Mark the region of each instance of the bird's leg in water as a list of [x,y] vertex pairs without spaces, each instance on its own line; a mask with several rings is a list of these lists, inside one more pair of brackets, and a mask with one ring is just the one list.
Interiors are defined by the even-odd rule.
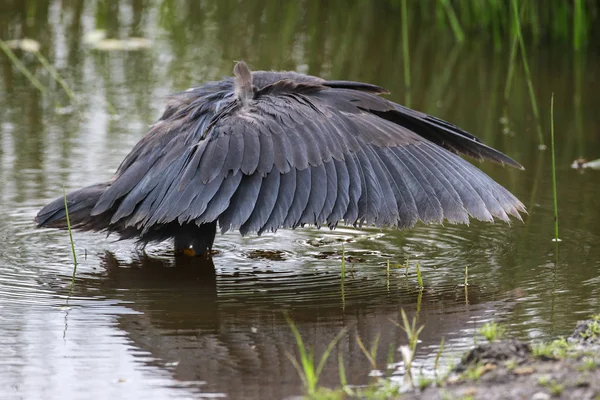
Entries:
[[199,256],[208,253],[212,248],[215,239],[217,223],[215,222],[206,224],[202,224],[199,226],[194,223],[189,223],[182,226],[181,227],[174,239],[175,255]]

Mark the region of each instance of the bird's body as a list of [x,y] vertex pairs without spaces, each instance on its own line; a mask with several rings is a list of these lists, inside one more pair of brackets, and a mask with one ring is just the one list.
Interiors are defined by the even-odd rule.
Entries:
[[[127,156],[109,181],[72,192],[67,195],[71,223],[74,228],[120,234],[120,238],[136,238],[143,243],[174,238],[176,252],[192,249],[195,254],[204,253],[212,247],[217,227],[223,232],[236,229],[243,234],[309,225],[336,227],[337,223],[400,227],[411,227],[417,222],[440,223],[445,219],[453,223],[468,223],[469,216],[491,222],[494,217],[508,222],[508,214],[518,218],[525,208],[519,200],[473,165],[462,159],[457,153],[510,165],[521,168],[519,164],[457,127],[431,116],[407,108],[379,96],[386,91],[377,86],[358,82],[332,81],[291,72],[252,72],[240,61],[233,70],[236,77],[206,84],[172,96],[163,115]],[[62,197],[43,208],[36,217],[37,226],[66,228],[64,202]]]

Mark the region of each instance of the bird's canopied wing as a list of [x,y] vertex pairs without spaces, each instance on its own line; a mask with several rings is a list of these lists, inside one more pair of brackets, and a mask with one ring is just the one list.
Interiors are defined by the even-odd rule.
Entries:
[[427,223],[448,221],[467,223],[470,215],[481,220],[507,219],[509,214],[518,218],[524,207],[514,196],[474,166],[450,151],[459,152],[515,165],[508,157],[478,142],[476,138],[443,121],[403,108],[371,93],[367,86],[361,91],[352,89],[352,82],[325,84],[311,82],[299,83],[284,79],[257,89],[252,99],[242,102],[232,99],[230,105],[199,123],[196,134],[183,130],[191,128],[183,123],[177,127],[188,145],[175,148],[179,157],[162,156],[155,166],[155,174],[146,175],[124,195],[120,208],[113,218],[113,223],[123,218],[126,224],[142,230],[173,221],[204,223],[218,221],[222,230],[239,229],[241,233],[259,232],[307,224],[335,226],[339,222],[410,227],[419,220]]

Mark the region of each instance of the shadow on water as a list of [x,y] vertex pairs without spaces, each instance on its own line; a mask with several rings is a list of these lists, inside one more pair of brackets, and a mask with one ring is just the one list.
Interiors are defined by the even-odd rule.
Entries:
[[[343,326],[349,328],[340,345],[349,384],[367,383],[371,367],[356,342],[359,335],[367,347],[381,334],[378,367],[385,370],[389,347],[396,363],[406,335],[391,321],[399,321],[401,308],[425,325],[416,359],[419,370],[430,371],[442,337],[446,337],[445,366],[474,343],[476,328],[491,318],[506,323],[509,334],[524,338],[548,338],[567,333],[577,320],[599,311],[600,285],[600,188],[597,170],[581,174],[568,168],[576,157],[600,158],[598,54],[591,48],[572,57],[572,49],[561,44],[533,43],[527,51],[544,129],[549,119],[549,98],[554,92],[561,239],[558,255],[552,242],[553,222],[549,154],[537,151],[538,139],[521,64],[517,61],[507,104],[504,99],[510,37],[497,52],[496,42],[470,38],[459,46],[445,28],[424,26],[415,10],[409,26],[412,106],[458,124],[525,165],[525,172],[484,163],[479,167],[522,199],[530,211],[523,224],[502,225],[473,222],[470,226],[420,226],[408,231],[339,228],[335,231],[307,229],[243,238],[235,233],[217,237],[214,266],[171,257],[170,243],[147,248],[147,253],[136,253],[132,243],[106,240],[100,234],[74,233],[79,265],[76,283],[69,297],[72,268],[68,236],[63,232],[33,229],[32,219],[40,207],[66,191],[107,179],[161,112],[166,94],[232,73],[232,60],[244,59],[255,69],[290,69],[336,79],[362,80],[387,87],[392,100],[403,101],[405,90],[398,2],[229,0],[214,2],[184,1],[10,1],[0,3],[0,39],[32,38],[77,95],[74,105],[30,53],[15,53],[49,90],[44,96],[0,53],[0,328],[0,398],[186,398],[225,392],[230,398],[279,398],[302,393],[300,380],[286,354],[296,354],[296,343],[283,314],[287,312],[318,357]],[[109,39],[147,38],[153,46],[137,51],[102,51],[89,44],[90,34],[103,29]],[[323,370],[322,383],[330,387],[340,384],[335,354]],[[418,291],[415,262],[421,265],[425,289]],[[342,244],[348,269],[341,284]],[[465,266],[469,266],[469,291],[463,287]],[[401,266],[409,259],[408,277]],[[395,364],[390,372],[402,374]]]

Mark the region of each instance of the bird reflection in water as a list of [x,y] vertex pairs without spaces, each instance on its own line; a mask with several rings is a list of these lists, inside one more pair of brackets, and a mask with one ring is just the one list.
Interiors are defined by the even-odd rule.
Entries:
[[[369,348],[379,334],[381,343],[376,362],[385,370],[389,348],[399,361],[394,350],[406,342],[405,334],[394,323],[400,320],[400,309],[406,309],[410,319],[416,313],[418,301],[419,324],[424,324],[417,361],[425,364],[430,352],[434,356],[442,336],[446,337],[447,348],[459,350],[472,344],[472,321],[483,319],[491,312],[502,312],[510,303],[490,301],[497,295],[472,285],[469,290],[469,306],[465,305],[464,290],[453,285],[440,285],[424,291],[421,296],[413,286],[406,287],[402,277],[392,281],[390,292],[385,280],[365,279],[364,271],[357,271],[357,278],[347,280],[345,309],[340,299],[339,272],[319,273],[296,267],[296,273],[282,276],[262,266],[241,270],[236,267],[217,265],[224,259],[216,257],[216,272],[212,258],[174,257],[167,253],[156,256],[139,253],[131,261],[122,261],[107,251],[101,258],[100,270],[90,276],[80,275],[74,291],[92,288],[104,298],[113,299],[135,311],[117,315],[118,326],[141,352],[140,362],[170,372],[175,380],[185,382],[207,382],[196,389],[203,392],[226,393],[231,398],[259,399],[288,397],[302,392],[301,381],[287,355],[296,356],[297,345],[283,312],[290,315],[307,345],[312,346],[316,355],[320,355],[341,329],[347,328],[347,333],[337,345],[343,356],[348,381],[358,384],[369,382],[370,367],[357,343],[358,336]],[[323,370],[321,381],[323,385],[333,387],[339,384],[337,357],[331,357]]]

